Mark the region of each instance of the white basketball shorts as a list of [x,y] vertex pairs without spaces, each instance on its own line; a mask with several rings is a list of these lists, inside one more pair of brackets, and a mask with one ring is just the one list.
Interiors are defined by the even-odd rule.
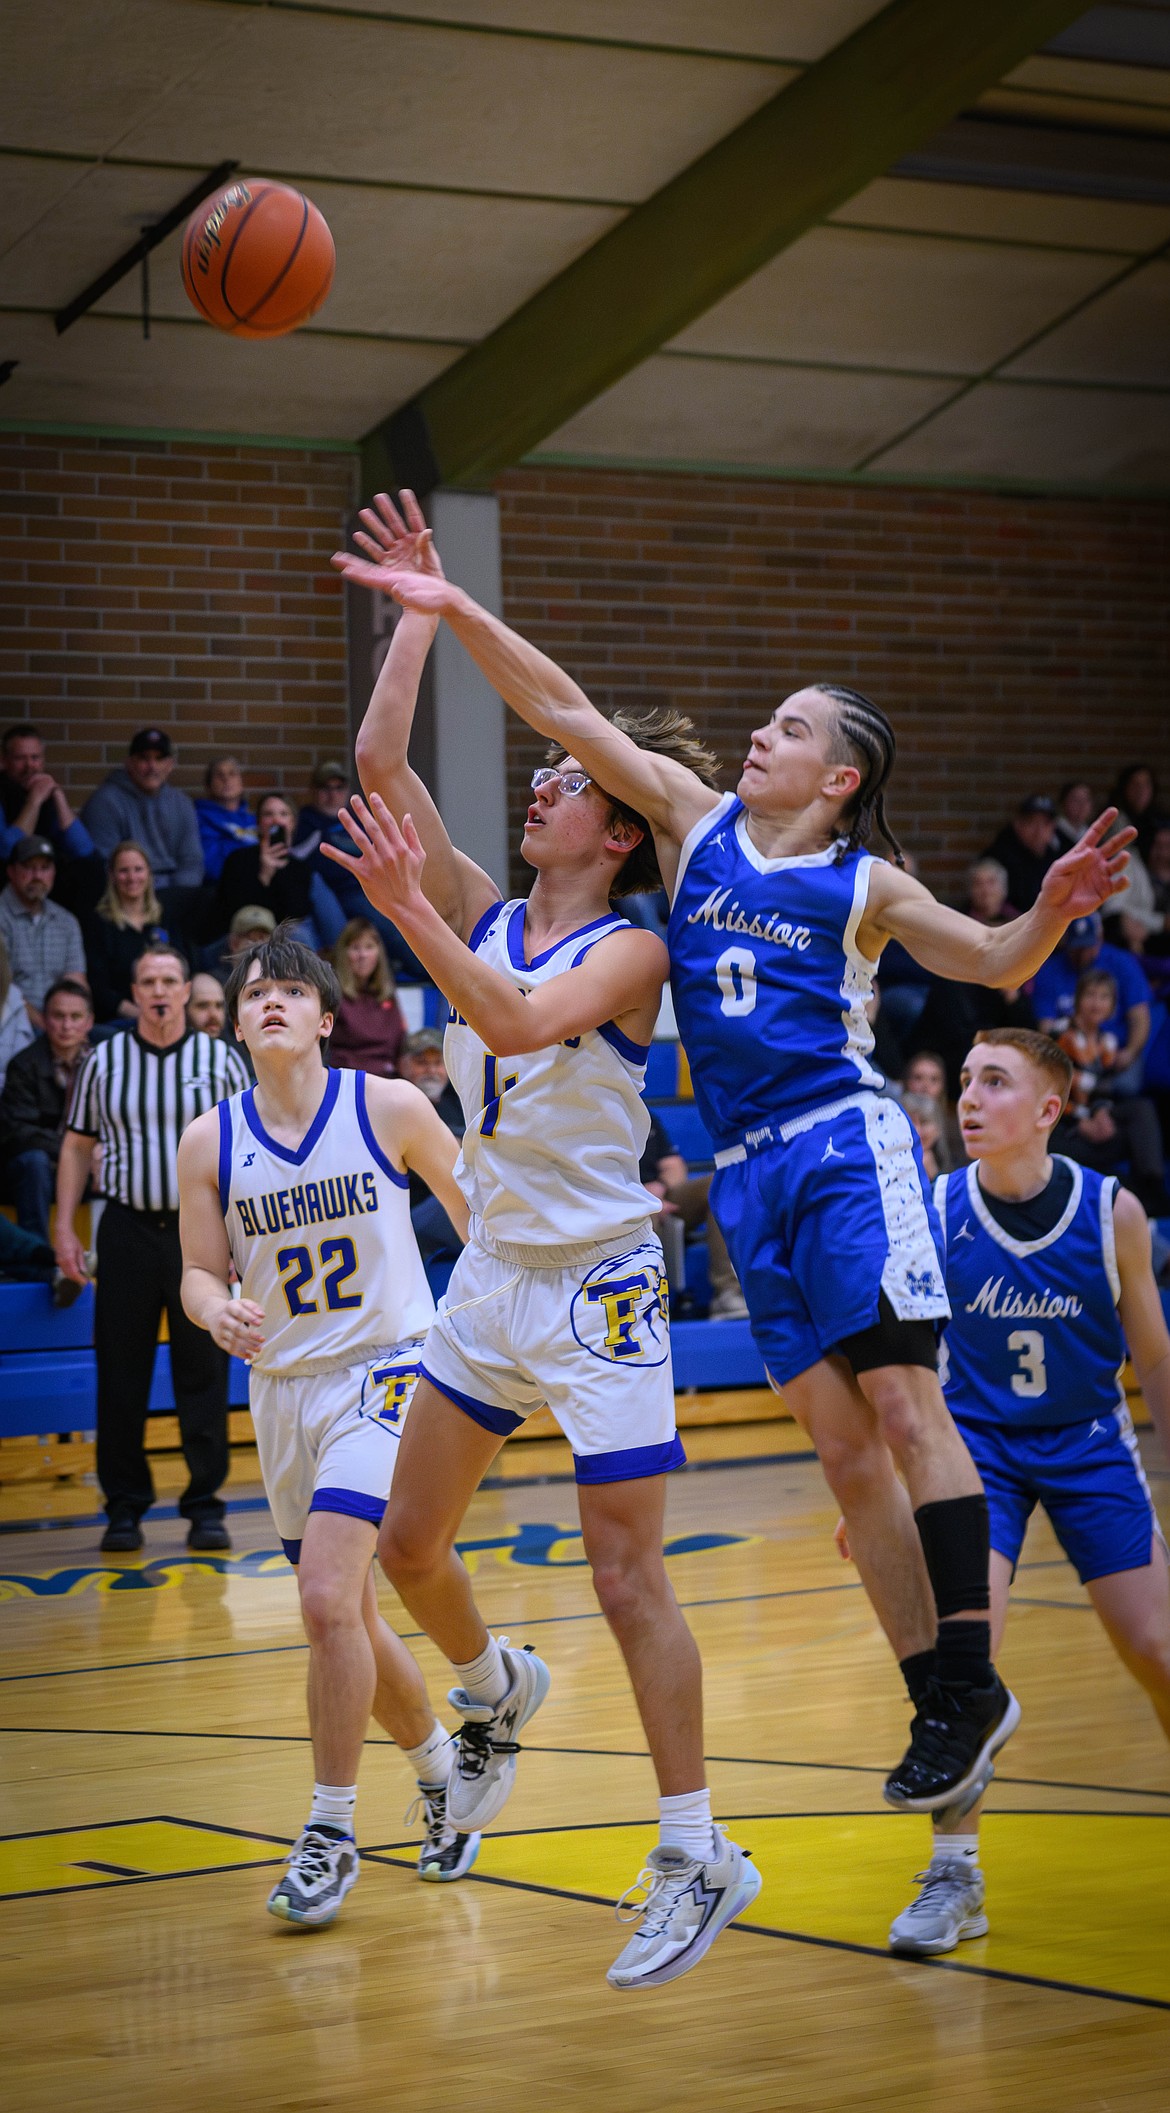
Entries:
[[250,1403],[265,1491],[286,1554],[293,1565],[299,1561],[301,1542],[310,1511],[326,1511],[361,1518],[378,1528],[388,1499],[403,1423],[420,1374],[420,1338],[351,1365],[314,1375],[250,1373]]

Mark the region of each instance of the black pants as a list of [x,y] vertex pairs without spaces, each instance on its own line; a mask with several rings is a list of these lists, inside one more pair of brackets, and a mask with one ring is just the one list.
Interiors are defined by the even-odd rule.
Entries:
[[161,1312],[168,1316],[175,1401],[189,1481],[178,1508],[188,1520],[221,1518],[225,1507],[217,1493],[228,1472],[227,1409],[227,1355],[185,1315],[180,1298],[182,1266],[177,1213],[141,1214],[111,1201],[102,1215],[97,1238],[98,1272],[95,1308],[95,1344],[97,1364],[97,1471],[110,1519],[139,1518],[154,1500],[154,1485],[143,1442]]

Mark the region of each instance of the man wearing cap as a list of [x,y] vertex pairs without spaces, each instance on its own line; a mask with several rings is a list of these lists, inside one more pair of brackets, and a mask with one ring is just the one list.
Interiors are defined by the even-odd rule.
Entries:
[[[373,925],[380,937],[397,977],[409,981],[429,981],[419,961],[393,923],[371,904],[349,870],[319,855],[322,842],[347,850],[350,842],[338,817],[349,796],[350,774],[339,759],[323,759],[316,764],[311,776],[310,802],[299,809],[293,842],[302,854],[311,853],[314,878],[322,881],[339,906],[342,922],[358,917]],[[319,906],[314,907],[314,917],[325,938],[324,921]]]
[[1133,954],[1104,942],[1102,919],[1098,913],[1076,919],[1069,925],[1059,946],[1038,972],[1032,986],[1032,1003],[1040,1026],[1044,1032],[1056,1032],[1072,1015],[1078,981],[1090,968],[1113,978],[1117,991],[1117,1006],[1112,1016],[1102,1024],[1102,1030],[1116,1037],[1119,1052],[1109,1076],[1110,1094],[1138,1093],[1141,1083],[1140,1061],[1151,1031],[1151,992],[1144,970]]
[[[443,1056],[444,1036],[438,1028],[423,1028],[406,1036],[398,1056],[398,1076],[417,1086],[431,1102],[443,1122],[458,1140],[462,1140],[466,1125],[462,1104],[449,1078]],[[441,1203],[420,1176],[409,1170],[411,1221],[424,1263],[441,1254],[456,1258],[463,1244]]]
[[0,930],[10,957],[13,982],[20,987],[33,1027],[39,1032],[44,1029],[43,1007],[46,991],[63,975],[87,977],[81,926],[71,912],[49,899],[56,873],[55,851],[50,840],[34,836],[19,837],[8,857],[7,884],[0,896]]
[[194,802],[184,793],[168,784],[175,762],[173,743],[166,732],[154,726],[137,731],[130,742],[125,765],[112,771],[86,802],[81,817],[99,851],[108,860],[119,843],[131,838],[147,853],[159,893],[198,888],[203,880],[203,854]]
[[1055,836],[1056,805],[1046,794],[1034,793],[1023,800],[1015,813],[983,856],[993,858],[1003,866],[1008,876],[1008,902],[1021,914],[1033,907],[1039,895],[1044,875],[1060,854],[1061,847]]
[[76,912],[95,904],[105,882],[105,866],[84,826],[74,813],[64,791],[47,768],[43,740],[38,728],[28,721],[10,725],[0,736],[0,855],[5,860],[22,837],[35,836],[52,844],[57,860],[57,899]]

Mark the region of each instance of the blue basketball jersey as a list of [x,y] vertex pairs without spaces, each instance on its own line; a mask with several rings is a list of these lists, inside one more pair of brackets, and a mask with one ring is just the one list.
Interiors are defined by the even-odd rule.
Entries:
[[675,1018],[690,1061],[695,1094],[708,1132],[719,1149],[817,1106],[884,1083],[869,1059],[874,1038],[865,1013],[877,964],[859,953],[855,935],[865,909],[873,857],[852,852],[838,862],[838,849],[768,860],[751,844],[743,804],[730,793],[691,831],[683,845],[668,930]]
[[934,1193],[945,1241],[946,1286],[953,1314],[944,1339],[940,1373],[948,1406],[958,1420],[1022,1426],[1054,1426],[1110,1417],[1125,1404],[1118,1374],[1126,1353],[1116,1304],[1120,1295],[1113,1222],[1116,1180],[1066,1161],[1072,1172],[1072,1189],[1059,1221],[1047,1235],[1031,1242],[1013,1239],[995,1220],[980,1189],[975,1164],[938,1178]]

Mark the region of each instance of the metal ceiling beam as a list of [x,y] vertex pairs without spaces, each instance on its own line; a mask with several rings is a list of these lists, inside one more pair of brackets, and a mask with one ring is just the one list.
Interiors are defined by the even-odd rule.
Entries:
[[[892,0],[882,11],[656,193],[362,442],[365,490],[407,482],[424,493],[440,483],[473,486],[489,482],[842,203],[955,116],[966,104],[1083,11],[1083,0]],[[631,122],[652,122],[652,113],[631,112]]]

